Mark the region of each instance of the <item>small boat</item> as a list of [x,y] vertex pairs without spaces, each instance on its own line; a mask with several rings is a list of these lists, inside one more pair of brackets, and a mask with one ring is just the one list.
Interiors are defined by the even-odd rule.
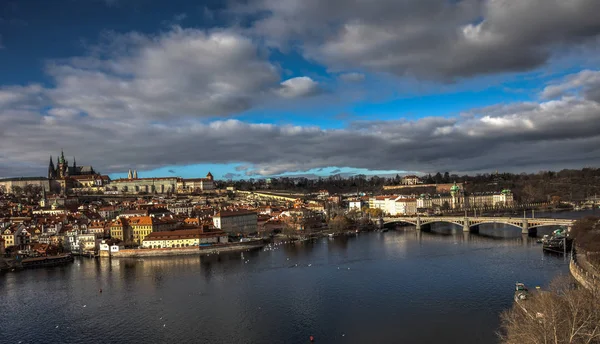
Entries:
[[515,290],[514,299],[516,301],[526,300],[528,295],[528,290],[526,286],[522,283],[517,282],[515,286]]

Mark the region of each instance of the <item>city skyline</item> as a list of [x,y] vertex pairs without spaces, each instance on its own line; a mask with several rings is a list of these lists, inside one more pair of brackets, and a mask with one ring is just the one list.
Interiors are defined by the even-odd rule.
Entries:
[[0,5],[0,102],[0,177],[45,175],[49,157],[64,149],[66,156],[114,178],[126,176],[131,168],[145,177],[166,176],[196,177],[211,171],[217,179],[256,178],[287,175],[376,174],[449,172],[469,173],[501,171],[528,172],[597,166],[600,162],[600,16],[600,3],[593,0],[578,0],[570,2],[521,1],[509,4],[499,1],[409,1],[341,2],[283,1],[217,2],[96,0],[51,4],[42,1],[6,2]]

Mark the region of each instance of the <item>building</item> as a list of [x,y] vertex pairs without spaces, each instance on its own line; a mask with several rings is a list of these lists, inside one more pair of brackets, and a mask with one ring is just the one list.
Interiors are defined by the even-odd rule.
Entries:
[[258,231],[258,224],[257,213],[253,211],[239,210],[237,211],[222,211],[213,216],[213,226],[223,231],[234,234],[245,233],[253,233]]
[[17,226],[13,225],[2,230],[2,238],[4,242],[5,247],[10,247],[16,245],[16,238]]
[[40,189],[40,191],[50,191],[50,182],[47,178],[43,177],[18,177],[16,178],[10,178],[0,179],[0,189],[2,189],[8,193],[12,193],[17,190],[23,191],[28,187],[35,187]]
[[117,179],[111,181],[110,185],[106,186],[105,191],[114,191],[120,194],[161,194],[174,193],[178,182],[179,178],[175,177],[153,178],[137,178],[137,170],[132,174],[130,169],[128,178]]
[[418,176],[414,175],[407,175],[402,178],[402,184],[405,185],[416,185],[421,183],[420,179]]
[[391,214],[394,215],[413,215],[417,214],[417,203],[415,198],[401,198],[396,200],[395,199],[395,203],[394,210],[395,214]]
[[57,160],[57,166],[54,165],[52,157],[50,158],[47,177],[50,182],[50,190],[65,193],[69,192],[72,188],[79,189],[84,189],[80,191],[96,191],[101,189],[103,185],[107,184],[111,180],[106,176],[102,176],[94,170],[92,166],[77,166],[75,158],[73,158],[73,164],[69,167],[69,162],[65,159],[63,150]]
[[362,200],[350,200],[348,204],[349,205],[348,207],[350,211],[355,210],[361,211],[363,204]]
[[205,232],[201,229],[186,229],[163,232],[155,232],[148,235],[143,241],[142,246],[146,248],[174,248],[191,247],[210,244],[223,244],[228,242],[228,236],[225,232],[221,231]]
[[182,178],[178,180],[177,185],[177,193],[196,193],[213,190],[215,189],[214,184],[214,179],[212,174],[209,171],[205,178],[184,179]]
[[141,244],[147,235],[153,232],[169,231],[177,228],[180,224],[176,221],[170,218],[161,219],[151,216],[133,216],[135,217],[123,218],[119,217],[111,223],[110,230],[111,238],[115,238],[127,242],[131,242]]

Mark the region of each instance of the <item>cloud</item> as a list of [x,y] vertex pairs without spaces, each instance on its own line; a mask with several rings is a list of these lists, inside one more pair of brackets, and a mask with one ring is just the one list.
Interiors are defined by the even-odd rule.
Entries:
[[[152,118],[115,117],[109,120],[96,116],[83,116],[74,121],[68,116],[52,115],[54,108],[42,116],[35,110],[21,107],[22,101],[11,101],[12,107],[3,109],[0,115],[0,175],[44,174],[49,154],[57,154],[63,147],[66,154],[76,156],[79,164],[90,164],[103,173],[121,172],[134,165],[139,170],[148,170],[163,166],[186,165],[201,163],[242,164],[245,175],[276,175],[287,172],[300,173],[324,167],[337,166],[375,170],[399,170],[432,172],[443,170],[458,172],[471,172],[495,170],[530,171],[540,170],[600,165],[600,104],[584,97],[567,95],[560,98],[538,103],[528,102],[474,109],[469,116],[443,117],[429,117],[415,120],[355,121],[340,129],[244,122],[232,119],[227,120],[201,121],[192,118],[174,121],[158,122]],[[32,92],[28,87],[10,91],[26,98]],[[14,94],[9,99],[22,99]]]
[[585,97],[593,100],[600,101],[600,71],[588,70],[584,70],[577,73],[569,75],[558,82],[552,84],[544,88],[541,94],[542,98],[549,99],[555,98],[567,94],[571,94],[583,91]]
[[242,176],[241,174],[233,173],[227,173],[222,176],[226,179],[234,179],[238,178]]
[[169,169],[168,172],[172,174],[176,174],[176,171],[172,169]]
[[250,30],[252,34],[264,38],[267,43],[282,50],[289,49],[290,42],[308,58],[325,64],[330,70],[341,71],[357,68],[445,80],[484,74],[530,70],[543,65],[558,54],[594,41],[600,33],[600,2],[593,0],[552,1],[542,0],[511,1],[503,0],[482,1],[478,0],[449,1],[443,0],[411,0],[407,1],[385,0],[363,1],[259,0],[247,5],[239,5],[230,9],[235,13],[257,17]]
[[54,61],[48,64],[46,71],[54,79],[56,87],[45,91],[54,104],[84,112],[91,117],[108,119],[149,117],[164,120],[168,118],[226,116],[246,110],[265,99],[268,91],[279,84],[278,69],[259,54],[258,49],[250,39],[226,30],[207,31],[174,27],[170,30],[156,35],[146,35],[135,32],[123,35],[111,33],[106,34],[103,43],[93,48],[87,56]]
[[333,170],[329,173],[333,174],[337,174],[341,172],[341,171],[340,169],[337,169]]
[[276,91],[280,96],[286,98],[298,98],[312,96],[320,93],[321,91],[317,82],[316,82],[309,77],[304,76],[302,77],[297,77],[286,80],[281,83],[281,87]]
[[365,79],[365,75],[361,73],[351,72],[347,73],[343,73],[339,75],[339,77],[342,81],[349,82],[360,82],[364,80]]

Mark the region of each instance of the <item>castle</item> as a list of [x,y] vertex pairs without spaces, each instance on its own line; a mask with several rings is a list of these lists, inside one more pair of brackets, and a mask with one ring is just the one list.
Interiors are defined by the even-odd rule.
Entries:
[[61,179],[65,179],[71,176],[83,176],[98,175],[100,174],[95,172],[92,166],[84,166],[78,167],[76,164],[75,158],[73,158],[73,165],[69,166],[67,161],[64,156],[64,152],[62,150],[60,155],[57,159],[57,164],[55,168],[51,155],[48,170],[48,179],[51,180]]
[[54,165],[52,157],[50,159],[48,169],[48,175],[49,187],[51,191],[65,193],[71,190],[78,190],[82,192],[97,191],[110,182],[110,177],[102,175],[94,170],[92,166],[77,166],[76,162],[74,157],[72,166],[69,166],[69,162],[65,159],[63,150],[57,160],[57,166]]

